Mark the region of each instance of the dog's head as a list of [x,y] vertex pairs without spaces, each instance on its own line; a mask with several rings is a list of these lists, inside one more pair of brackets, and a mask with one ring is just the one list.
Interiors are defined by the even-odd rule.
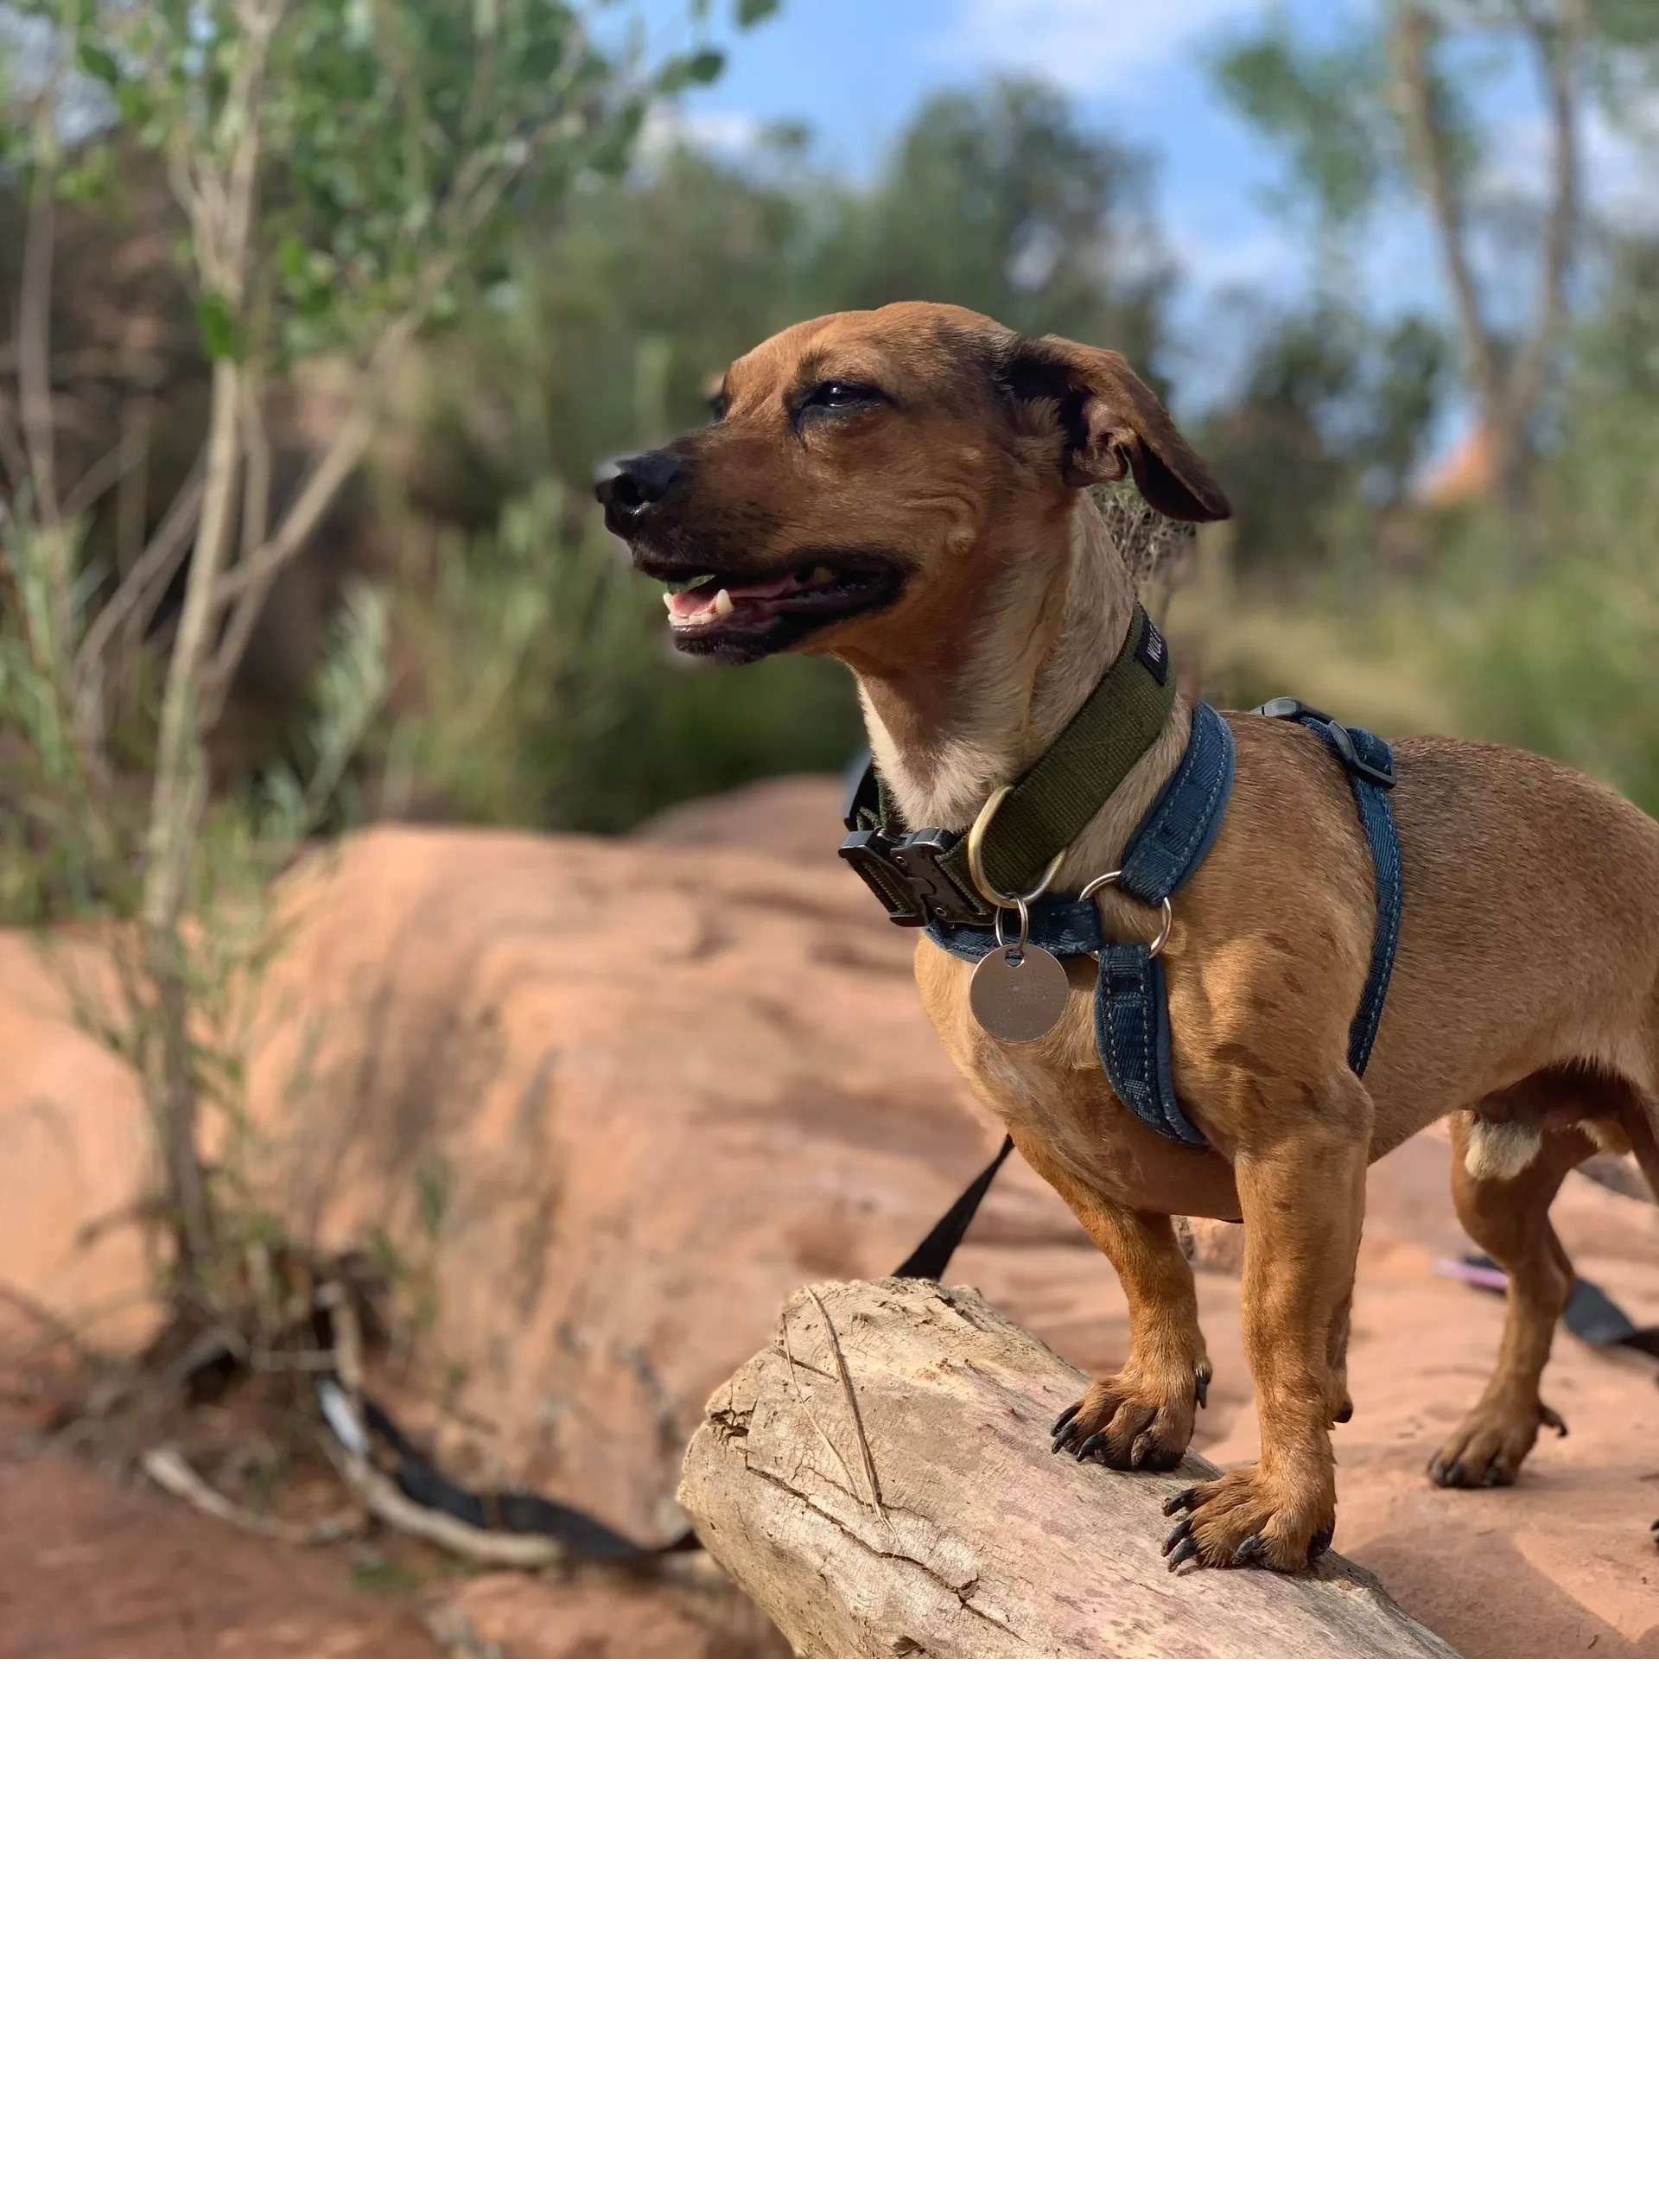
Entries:
[[1171,517],[1204,521],[1226,517],[1229,503],[1155,397],[1118,353],[1056,338],[1023,339],[990,320],[953,307],[908,303],[823,317],[785,330],[733,364],[714,403],[714,423],[659,449],[608,462],[596,481],[609,528],[628,542],[636,567],[664,582],[673,642],[683,651],[737,664],[782,650],[903,652],[906,632],[980,600],[980,588],[1012,563],[1040,560],[1055,544],[1054,518],[1086,486],[1131,475],[1147,502]]

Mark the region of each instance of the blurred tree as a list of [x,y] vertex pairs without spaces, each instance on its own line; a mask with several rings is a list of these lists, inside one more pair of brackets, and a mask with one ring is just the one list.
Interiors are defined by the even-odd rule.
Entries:
[[[17,649],[6,656],[7,706],[60,785],[71,779],[75,829],[108,896],[124,906],[131,857],[112,807],[105,740],[112,663],[136,617],[181,568],[184,593],[165,658],[136,897],[141,950],[131,1030],[160,1141],[183,1295],[204,1298],[221,1255],[198,1135],[199,1108],[215,1073],[193,1027],[188,914],[207,795],[205,743],[272,583],[313,534],[368,447],[390,389],[421,332],[467,287],[502,269],[510,233],[533,207],[554,204],[584,178],[623,167],[650,100],[718,73],[720,54],[702,45],[642,79],[624,73],[589,36],[584,13],[568,0],[27,0],[16,10],[1,154],[21,175],[29,203],[16,316],[16,410],[0,414]],[[211,375],[201,456],[165,516],[118,579],[77,574],[79,531],[62,497],[51,339],[55,226],[60,200],[94,201],[111,189],[120,149],[133,141],[157,155],[182,218],[183,273]],[[309,468],[279,509],[274,499],[267,409],[271,384],[305,356],[327,353],[337,366],[342,401]],[[741,22],[768,13],[768,0],[735,0]]]
[[509,278],[435,356],[425,401],[453,449],[431,441],[424,489],[476,518],[545,466],[583,485],[596,457],[700,419],[708,381],[771,332],[816,314],[910,298],[947,299],[1027,330],[1058,329],[1090,341],[1116,344],[1154,373],[1162,333],[1156,310],[1166,266],[1147,208],[1146,162],[1108,135],[1089,130],[1058,92],[1020,79],[996,79],[976,92],[943,95],[925,104],[865,188],[813,163],[804,132],[773,130],[736,154],[719,156],[667,126],[628,175],[573,194],[519,240]]
[[1438,327],[1414,313],[1382,325],[1328,301],[1295,314],[1256,315],[1240,348],[1247,365],[1237,399],[1205,426],[1200,442],[1235,502],[1235,559],[1241,571],[1271,571],[1280,582],[1329,566],[1357,507],[1397,509],[1405,500],[1439,410],[1450,365],[1450,346]]
[[[1341,251],[1389,192],[1410,194],[1429,218],[1459,342],[1463,369],[1493,457],[1496,490],[1511,509],[1527,499],[1541,412],[1560,374],[1573,278],[1586,245],[1582,171],[1585,136],[1593,118],[1618,119],[1659,65],[1659,10],[1645,0],[1376,0],[1370,17],[1349,34],[1317,46],[1300,39],[1286,19],[1219,48],[1213,69],[1220,92],[1281,149],[1288,169],[1287,198],[1310,212],[1326,257]],[[1515,62],[1529,60],[1536,82],[1544,151],[1537,188],[1522,202],[1498,185],[1500,151],[1511,156],[1521,129],[1510,98],[1478,98],[1483,85],[1511,94]],[[1531,232],[1534,270],[1530,292],[1516,280],[1517,231]]]
[[1156,307],[1169,272],[1147,209],[1148,165],[1143,155],[1084,124],[1066,97],[1041,81],[1003,77],[974,91],[941,93],[923,105],[867,194],[856,195],[817,261],[815,291],[824,306],[868,307],[903,299],[940,299],[976,309],[1023,332],[1058,331],[1084,342],[1116,345],[1152,374],[1160,335]]

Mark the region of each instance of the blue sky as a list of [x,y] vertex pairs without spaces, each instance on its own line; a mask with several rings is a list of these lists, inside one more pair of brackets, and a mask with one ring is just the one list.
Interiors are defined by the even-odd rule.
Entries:
[[[1071,94],[1089,118],[1154,155],[1159,219],[1187,276],[1177,321],[1185,335],[1186,378],[1205,384],[1217,368],[1204,342],[1207,304],[1217,289],[1237,285],[1274,298],[1295,294],[1308,267],[1304,242],[1264,201],[1274,169],[1253,135],[1237,124],[1211,94],[1200,58],[1206,46],[1268,16],[1262,0],[785,0],[780,15],[729,42],[726,74],[686,104],[701,130],[735,144],[753,123],[798,119],[811,124],[818,153],[855,173],[868,171],[889,138],[927,92],[1003,69],[1041,73]],[[1382,240],[1370,268],[1382,302],[1433,296],[1421,254],[1401,238]],[[1293,0],[1287,12],[1309,29],[1334,30],[1347,10],[1347,0]],[[686,19],[677,0],[645,0],[639,11],[660,39]]]

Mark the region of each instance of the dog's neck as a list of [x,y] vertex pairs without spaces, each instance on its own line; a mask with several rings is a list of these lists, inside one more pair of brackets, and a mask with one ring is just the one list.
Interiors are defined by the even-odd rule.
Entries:
[[908,825],[964,829],[995,790],[1016,779],[1048,747],[1077,711],[1124,643],[1135,608],[1135,593],[1127,569],[1092,499],[1079,497],[1067,512],[1069,539],[1063,562],[1007,563],[955,601],[933,651],[908,645],[902,660],[891,665],[866,656],[855,638],[844,657],[855,673],[875,765]]

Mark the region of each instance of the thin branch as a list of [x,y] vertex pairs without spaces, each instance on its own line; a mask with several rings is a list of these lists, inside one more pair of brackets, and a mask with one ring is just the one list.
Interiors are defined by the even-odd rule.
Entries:
[[1398,11],[1394,37],[1395,72],[1408,132],[1421,163],[1470,372],[1483,412],[1497,437],[1503,435],[1503,387],[1497,349],[1484,315],[1468,251],[1449,142],[1432,80],[1428,51],[1436,28],[1431,15],[1422,7],[1408,6]]
[[279,1516],[238,1506],[206,1482],[171,1443],[144,1452],[137,1462],[143,1472],[160,1489],[204,1515],[249,1533],[299,1547],[326,1545],[358,1532],[362,1525],[361,1515],[334,1516],[310,1524],[295,1523]]
[[153,393],[143,392],[130,398],[124,411],[128,421],[128,434],[138,440],[138,451],[131,468],[124,474],[118,484],[115,524],[118,576],[124,581],[143,556],[149,481],[149,467],[156,404]]
[[1580,201],[1580,68],[1586,29],[1583,0],[1563,0],[1557,22],[1529,21],[1528,29],[1539,55],[1551,118],[1551,193],[1540,273],[1537,302],[1531,328],[1512,364],[1509,379],[1509,406],[1517,432],[1523,432],[1538,405],[1551,355],[1559,341],[1566,314],[1567,280],[1578,232]]
[[78,687],[85,684],[97,670],[116,632],[151,598],[159,601],[188,548],[200,508],[203,484],[200,461],[175,496],[160,525],[90,626],[75,658],[74,680]]
[[264,420],[263,394],[252,372],[245,369],[242,378],[242,444],[246,457],[239,556],[244,560],[264,541],[268,531],[271,469],[270,447]]
[[129,423],[118,436],[117,442],[87,468],[61,501],[64,520],[74,520],[111,489],[121,484],[138,466],[149,447],[148,424]]
[[[264,543],[269,531],[271,473],[270,450],[261,399],[249,372],[242,376],[241,438],[245,454],[239,556],[245,562]],[[220,638],[201,672],[198,687],[197,712],[200,727],[205,732],[215,727],[267,595],[269,586],[247,592],[233,607]]]
[[0,391],[0,455],[15,493],[21,493],[28,483],[29,472],[27,454],[21,438],[16,414],[7,394]]
[[[54,533],[60,526],[55,482],[55,430],[51,378],[50,316],[54,251],[55,211],[50,122],[37,124],[35,162],[29,196],[16,333],[17,372],[22,426],[36,518],[43,528]],[[41,103],[49,109],[55,88],[49,86]]]

